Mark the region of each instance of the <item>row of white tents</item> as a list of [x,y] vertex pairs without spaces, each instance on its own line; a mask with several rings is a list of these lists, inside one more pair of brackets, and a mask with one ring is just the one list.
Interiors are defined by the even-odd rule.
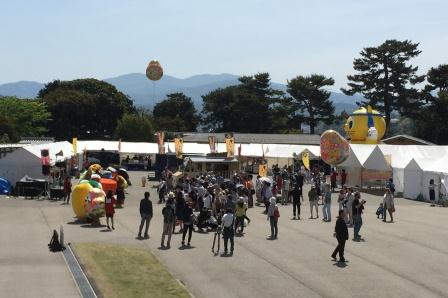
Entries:
[[[434,179],[436,186],[436,198],[439,190],[445,195],[448,184],[448,146],[398,145],[365,145],[351,144],[350,149],[350,154],[347,160],[337,168],[345,168],[348,174],[348,184],[355,185],[363,185],[362,176],[367,171],[381,173],[392,176],[397,192],[401,192],[406,197],[415,199],[421,194],[425,200],[429,199],[428,185],[430,179]],[[57,142],[53,143],[23,146],[0,158],[0,176],[14,183],[26,175],[36,178],[42,178],[40,154],[42,149],[49,149],[51,163],[70,158],[74,155],[73,148],[69,142]],[[299,156],[305,151],[309,153],[311,159],[320,159],[320,147],[309,145],[261,144],[235,144],[236,148],[241,146],[241,156],[261,157],[265,156],[270,164],[276,163],[280,165],[291,164],[294,155]],[[133,154],[146,155],[159,153],[157,143],[121,142],[120,147],[121,157]],[[84,151],[111,151],[118,152],[119,141],[78,141],[76,154],[81,156]],[[205,155],[211,152],[208,144],[194,143],[184,143],[183,150],[185,154]],[[174,152],[174,143],[168,142],[164,144],[168,152]],[[225,152],[226,148],[224,143],[217,143],[217,152]]]

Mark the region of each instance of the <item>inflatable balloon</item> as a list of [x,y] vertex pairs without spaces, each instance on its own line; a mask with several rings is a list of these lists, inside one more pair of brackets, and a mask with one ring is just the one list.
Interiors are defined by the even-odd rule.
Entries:
[[347,134],[348,139],[351,143],[368,144],[375,144],[379,142],[383,137],[385,133],[386,129],[386,125],[384,117],[377,111],[372,109],[370,105],[366,108],[362,107],[352,113],[347,120],[345,126],[344,124],[344,129]]
[[333,130],[326,130],[321,136],[320,142],[321,156],[322,160],[326,163],[330,165],[337,165],[343,162],[348,158],[350,150],[349,144],[346,139],[337,132]]
[[93,187],[88,183],[77,184],[73,189],[72,194],[72,207],[75,214],[79,219],[83,219],[86,218],[85,204],[86,200],[86,199],[89,194],[93,189]]
[[93,173],[98,173],[102,170],[102,166],[98,164],[93,164],[89,166],[89,170]]
[[149,80],[156,81],[162,78],[163,74],[163,70],[160,64],[157,60],[151,60],[148,65],[146,71],[146,75]]
[[105,196],[104,192],[100,189],[96,188],[93,188],[89,193],[86,201],[84,206],[86,214],[86,218],[90,219],[93,223],[99,223],[99,218],[104,216],[105,215],[105,211],[104,207],[105,203]]
[[110,190],[114,194],[116,193],[117,183],[114,179],[101,178],[100,182],[102,186],[103,191],[107,194]]

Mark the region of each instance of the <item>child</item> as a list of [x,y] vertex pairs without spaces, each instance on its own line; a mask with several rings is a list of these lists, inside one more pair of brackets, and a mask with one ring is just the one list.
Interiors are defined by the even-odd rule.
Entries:
[[384,210],[383,203],[380,203],[380,205],[377,210],[376,212],[377,218],[378,220],[380,217],[381,214],[381,219],[383,219],[383,215],[384,217],[383,212]]
[[106,217],[107,227],[110,231],[109,220],[109,218],[111,218],[112,228],[114,231],[114,222],[113,217],[115,212],[114,208],[114,204],[116,203],[115,197],[113,195],[112,191],[108,191],[105,202],[105,209]]

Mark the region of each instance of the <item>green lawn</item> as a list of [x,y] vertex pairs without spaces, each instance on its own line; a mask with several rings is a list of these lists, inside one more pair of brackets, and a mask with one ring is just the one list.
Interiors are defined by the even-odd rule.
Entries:
[[160,262],[156,259],[152,253],[147,250],[138,249],[121,246],[90,243],[79,243],[74,246],[75,251],[86,271],[88,278],[93,281],[103,297],[187,297],[191,297],[188,293],[173,277]]

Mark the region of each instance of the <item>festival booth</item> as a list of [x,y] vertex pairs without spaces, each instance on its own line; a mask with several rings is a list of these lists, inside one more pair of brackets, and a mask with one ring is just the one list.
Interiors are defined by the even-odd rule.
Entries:
[[433,178],[435,186],[435,196],[437,201],[440,193],[443,197],[447,195],[448,177],[448,156],[444,156],[440,158],[429,160],[430,159],[413,158],[404,169],[404,187],[403,196],[407,198],[416,199],[421,195],[425,201],[429,201],[429,181]]
[[[57,165],[65,170],[69,170],[70,166],[69,159],[73,156],[72,145],[68,142],[57,142],[53,143],[41,144],[23,146],[22,148],[19,148],[0,159],[0,177],[4,178],[14,185],[24,177],[28,176],[34,179],[48,179],[52,170]],[[43,162],[41,156],[42,150],[48,150],[48,158],[46,158],[49,168],[46,176],[44,175],[42,166]]]
[[350,144],[350,148],[349,157],[342,163],[338,165],[338,168],[346,169],[347,177],[347,185],[358,186],[361,188],[379,188],[384,187],[387,181],[392,175],[392,169],[388,161],[381,150],[377,145],[357,144]]
[[184,159],[184,175],[192,177],[196,177],[198,175],[209,172],[213,172],[217,175],[226,178],[230,178],[235,173],[239,172],[239,162],[237,158],[215,157],[191,156]]

